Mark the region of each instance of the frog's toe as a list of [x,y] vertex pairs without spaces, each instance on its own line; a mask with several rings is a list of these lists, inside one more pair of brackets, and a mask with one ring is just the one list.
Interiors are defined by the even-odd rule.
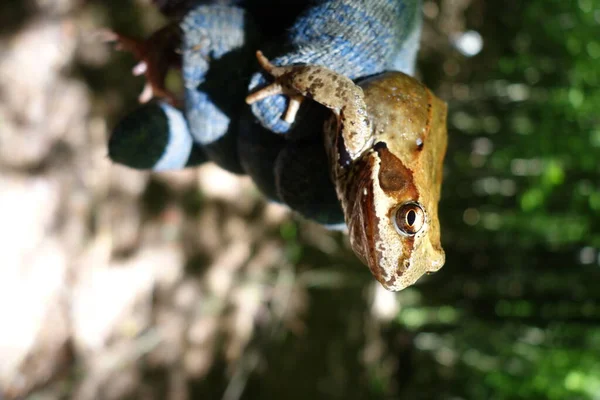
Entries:
[[164,99],[174,106],[180,105],[180,101],[177,96],[168,90],[165,85],[166,75],[171,67],[179,66],[180,58],[176,51],[178,40],[178,32],[175,30],[176,26],[169,25],[159,30],[146,39],[140,39],[132,37],[107,29],[98,31],[98,37],[105,42],[115,43],[115,48],[132,53],[139,62],[132,68],[132,75],[137,76],[145,75],[147,82],[142,93],[139,97],[140,103],[145,103],[155,97]]
[[289,103],[288,105],[283,120],[291,125],[295,120],[296,116],[301,104],[304,99],[304,97],[300,95],[294,95],[290,97]]
[[135,76],[140,76],[146,73],[148,69],[148,64],[144,61],[140,61],[139,63],[135,65],[132,69],[132,74]]
[[118,41],[118,34],[115,32],[111,30],[106,28],[103,28],[98,30],[94,32],[94,37],[96,37],[101,41],[107,43],[114,43]]
[[288,97],[281,93],[272,94],[259,100],[256,94],[261,90],[266,89],[269,85],[264,73],[257,73],[252,76],[248,89],[250,94],[248,103],[250,104],[252,112],[261,125],[273,132],[280,133],[285,133],[289,131],[291,124],[284,121],[282,117],[286,111],[289,102]]
[[[277,82],[275,82],[251,94],[246,97],[246,103],[250,105],[269,97],[280,94],[285,94],[283,87]],[[284,115],[283,120],[291,125],[295,120],[296,116],[304,98],[302,95],[289,94],[289,102]]]
[[262,68],[266,71],[270,73],[275,67],[263,53],[259,50],[256,51],[256,56],[259,63]]
[[141,93],[138,97],[138,101],[141,103],[146,103],[150,101],[153,97],[154,95],[154,91],[151,84],[147,82],[144,86],[144,88]]
[[271,96],[283,93],[283,89],[281,85],[277,82],[273,82],[267,86],[247,96],[245,100],[247,104],[251,105],[252,104]]

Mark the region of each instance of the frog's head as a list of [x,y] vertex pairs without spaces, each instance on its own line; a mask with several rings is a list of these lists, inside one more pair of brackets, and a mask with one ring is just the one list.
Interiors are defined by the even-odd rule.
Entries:
[[[438,205],[441,190],[442,166],[446,148],[446,105],[434,96],[422,85],[410,77],[396,73],[386,75],[379,81],[372,81],[363,86],[375,135],[372,147],[366,152],[355,166],[355,173],[351,174],[349,187],[353,198],[348,202],[347,219],[351,244],[356,254],[363,259],[379,282],[388,290],[398,291],[415,283],[422,275],[439,270],[444,265],[445,257],[440,240],[440,226],[438,218]],[[376,101],[382,98],[386,101]]]
[[350,241],[354,251],[369,267],[374,276],[386,289],[396,291],[401,290],[415,283],[422,275],[440,270],[445,261],[445,255],[440,242],[440,228],[437,213],[437,197],[430,194],[423,196],[419,187],[415,182],[412,171],[402,165],[383,143],[377,143],[366,157],[366,162],[370,164],[370,177],[365,176],[357,181],[356,196],[348,223]]

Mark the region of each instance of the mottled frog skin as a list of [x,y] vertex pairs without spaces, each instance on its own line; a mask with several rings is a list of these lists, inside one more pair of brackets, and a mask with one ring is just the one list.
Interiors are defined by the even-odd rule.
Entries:
[[446,116],[448,107],[422,84],[413,78],[400,72],[388,72],[368,79],[356,84],[348,78],[322,66],[312,65],[274,66],[259,51],[257,55],[260,65],[276,79],[272,84],[248,96],[247,102],[251,103],[281,92],[291,98],[285,118],[289,123],[294,120],[297,109],[304,98],[309,98],[329,108],[335,114],[324,126],[324,138],[329,157],[331,175],[343,209],[352,247],[357,256],[366,263],[377,280],[388,290],[397,291],[414,284],[422,275],[439,270],[445,262],[445,255],[440,242],[440,226],[438,215],[442,178],[442,167],[447,145]]

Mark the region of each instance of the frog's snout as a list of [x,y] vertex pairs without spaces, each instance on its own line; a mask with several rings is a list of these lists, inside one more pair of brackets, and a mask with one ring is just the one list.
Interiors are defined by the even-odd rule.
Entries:
[[439,250],[441,251],[435,253],[435,254],[430,261],[429,268],[427,269],[427,273],[431,273],[436,272],[440,269],[442,268],[445,263],[445,254],[443,250]]

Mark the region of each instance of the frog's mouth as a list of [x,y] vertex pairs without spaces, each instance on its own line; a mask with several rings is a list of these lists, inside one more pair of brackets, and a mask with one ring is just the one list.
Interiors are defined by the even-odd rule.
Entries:
[[408,286],[402,278],[409,266],[401,261],[398,267],[388,265],[391,261],[385,259],[381,244],[382,239],[378,230],[379,218],[375,214],[374,208],[368,207],[355,205],[354,216],[348,225],[350,241],[353,249],[356,254],[369,268],[372,274],[379,283],[386,289],[392,291],[398,291]]
[[[354,195],[347,211],[347,223],[350,242],[354,252],[361,261],[368,266],[372,274],[383,286],[387,288],[385,271],[381,268],[380,263],[382,255],[376,244],[382,241],[378,230],[379,218],[376,214],[373,189],[371,179],[359,179],[354,182],[355,188]],[[373,162],[373,157],[367,157],[371,159],[367,162]],[[368,178],[364,176],[361,178]]]

